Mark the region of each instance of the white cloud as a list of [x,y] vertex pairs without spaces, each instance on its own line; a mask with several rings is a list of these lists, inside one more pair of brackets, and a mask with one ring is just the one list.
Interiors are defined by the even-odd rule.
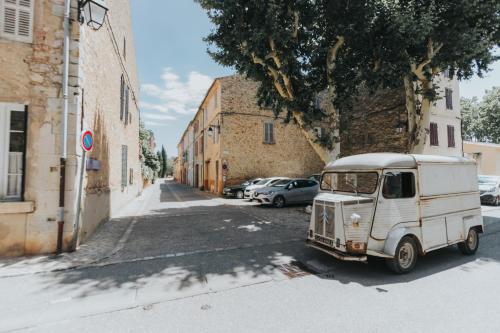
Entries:
[[145,102],[141,103],[141,108],[166,113],[174,112],[180,114],[190,114],[195,113],[212,82],[212,78],[195,71],[191,71],[184,82],[171,68],[166,67],[163,71],[161,78],[163,82],[160,86],[152,84],[146,84],[142,85],[142,90],[145,95],[157,99],[160,103],[153,103]]
[[164,114],[146,113],[141,113],[141,117],[151,120],[175,120],[178,119],[174,116],[168,114]]

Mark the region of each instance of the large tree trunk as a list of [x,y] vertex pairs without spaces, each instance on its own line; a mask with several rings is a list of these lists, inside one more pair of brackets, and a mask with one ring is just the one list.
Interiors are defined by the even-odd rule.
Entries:
[[[420,99],[420,110],[417,109],[416,101],[418,97],[415,93],[415,84],[406,76],[404,80],[405,85],[406,101],[406,105],[408,116],[408,153],[423,154],[425,149],[427,138],[429,133],[431,101],[427,98],[422,96]],[[419,83],[423,91],[428,91],[432,84],[431,80]]]
[[[301,113],[295,110],[292,114],[293,114],[294,119],[297,123],[302,131],[306,139],[310,144],[314,150],[318,155],[322,161],[326,164],[330,162],[338,156],[338,149],[330,150],[322,145],[317,141],[317,137],[313,130],[308,126],[303,121]],[[333,133],[335,134],[336,129],[333,129]]]

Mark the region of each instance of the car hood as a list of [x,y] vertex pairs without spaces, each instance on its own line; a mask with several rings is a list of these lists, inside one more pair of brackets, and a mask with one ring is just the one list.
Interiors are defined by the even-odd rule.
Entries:
[[478,187],[480,191],[490,191],[491,189],[496,187],[496,184],[491,183],[489,184],[480,184]]

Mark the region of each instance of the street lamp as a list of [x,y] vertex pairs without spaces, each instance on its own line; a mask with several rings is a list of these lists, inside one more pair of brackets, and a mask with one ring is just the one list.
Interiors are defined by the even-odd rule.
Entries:
[[[79,19],[80,23],[84,23],[85,20],[89,26],[95,30],[97,30],[104,24],[104,20],[108,9],[105,0],[79,0]],[[83,16],[81,15],[83,10]]]

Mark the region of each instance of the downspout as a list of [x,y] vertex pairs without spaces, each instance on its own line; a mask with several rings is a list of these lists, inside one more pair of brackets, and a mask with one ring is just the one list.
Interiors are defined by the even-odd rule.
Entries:
[[62,122],[61,120],[62,127],[61,146],[60,169],[59,203],[58,231],[57,232],[57,249],[56,251],[59,255],[62,251],[63,244],[64,220],[65,198],[65,188],[67,149],[67,143],[68,103],[68,91],[69,63],[70,23],[70,18],[71,0],[64,0],[64,13],[63,26],[64,30],[63,49],[63,66],[62,89]]

